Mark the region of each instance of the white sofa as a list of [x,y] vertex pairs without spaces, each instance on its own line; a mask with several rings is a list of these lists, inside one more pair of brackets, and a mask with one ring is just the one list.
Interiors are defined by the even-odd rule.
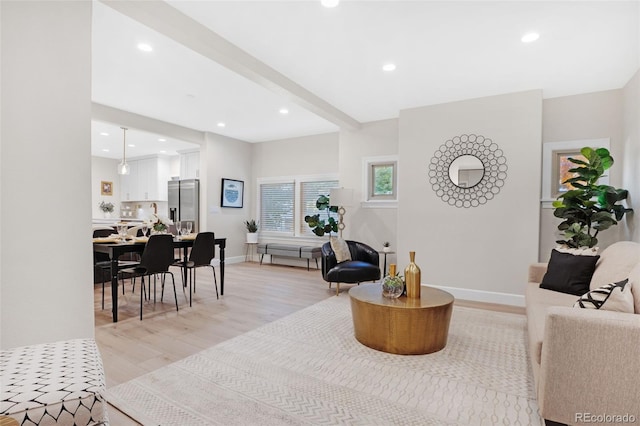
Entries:
[[578,296],[539,288],[548,264],[532,264],[529,269],[529,282],[525,292],[530,353],[540,411],[543,418],[556,422],[568,424],[590,423],[595,420],[599,424],[640,423],[640,314],[640,243],[624,241],[613,244],[602,251],[590,284],[591,290],[613,282],[618,282],[628,278],[634,300],[635,314],[602,310],[573,308]]

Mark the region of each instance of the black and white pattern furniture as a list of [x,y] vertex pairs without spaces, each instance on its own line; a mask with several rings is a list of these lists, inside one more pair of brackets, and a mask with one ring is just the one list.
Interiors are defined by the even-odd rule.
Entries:
[[26,346],[0,351],[0,416],[6,416],[17,420],[20,425],[109,425],[108,420],[105,395],[105,381],[102,361],[94,339],[75,339],[59,342]]

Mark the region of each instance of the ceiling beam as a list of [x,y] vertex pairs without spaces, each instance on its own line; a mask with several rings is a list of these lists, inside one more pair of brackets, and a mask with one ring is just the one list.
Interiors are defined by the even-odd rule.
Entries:
[[200,131],[181,126],[134,113],[122,110],[105,105],[93,102],[92,105],[92,119],[105,122],[137,129],[169,137],[187,142],[192,142],[202,146],[205,142],[205,133]]
[[207,27],[194,20],[163,1],[99,0],[104,4],[200,54],[274,92],[280,94],[313,113],[343,128],[355,130],[361,128],[361,123],[293,81],[274,69],[228,41]]

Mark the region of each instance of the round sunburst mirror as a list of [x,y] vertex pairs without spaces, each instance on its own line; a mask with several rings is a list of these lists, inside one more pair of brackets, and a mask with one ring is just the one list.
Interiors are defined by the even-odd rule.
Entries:
[[480,135],[468,135],[464,134],[448,140],[436,150],[429,165],[429,181],[435,194],[451,206],[462,208],[477,207],[486,203],[499,193],[505,182],[507,175],[507,161],[503,152],[495,142]]

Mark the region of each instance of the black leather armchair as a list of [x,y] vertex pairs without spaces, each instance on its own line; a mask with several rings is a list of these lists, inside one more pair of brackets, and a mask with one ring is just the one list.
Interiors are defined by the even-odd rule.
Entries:
[[353,284],[368,281],[374,281],[380,279],[381,273],[379,265],[379,256],[378,252],[369,246],[361,242],[346,240],[352,260],[338,263],[334,252],[329,241],[322,246],[321,253],[323,279],[329,283],[329,289],[334,281],[337,286],[335,295],[339,295],[340,283],[348,283]]

